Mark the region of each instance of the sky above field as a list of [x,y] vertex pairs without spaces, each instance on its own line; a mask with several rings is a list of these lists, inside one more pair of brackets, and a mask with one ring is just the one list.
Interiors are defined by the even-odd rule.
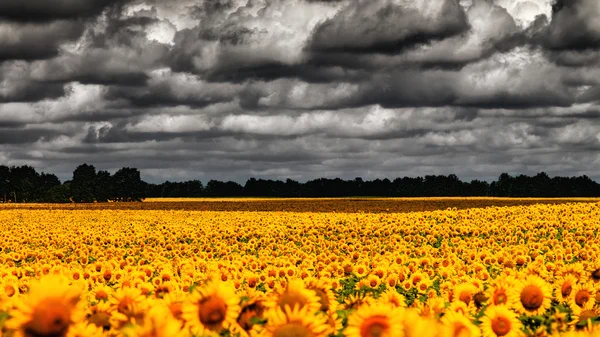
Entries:
[[0,165],[30,165],[68,180],[75,166],[84,162],[113,171],[124,166],[138,167],[146,181],[209,179],[244,181],[247,177],[309,179],[317,177],[374,178],[456,173],[461,178],[495,179],[501,172],[533,174],[543,170],[550,175],[586,175],[600,179],[600,1],[596,0],[229,0],[0,0]]

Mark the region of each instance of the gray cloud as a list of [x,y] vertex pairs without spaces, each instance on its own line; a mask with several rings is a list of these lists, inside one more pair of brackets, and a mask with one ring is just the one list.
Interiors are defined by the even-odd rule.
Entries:
[[413,46],[447,38],[466,32],[470,28],[466,15],[456,0],[445,0],[433,2],[417,1],[408,2],[404,1],[387,1],[357,1],[351,2],[343,8],[332,18],[322,23],[316,28],[308,48],[318,51],[338,51],[362,53],[394,53]]
[[146,180],[227,179],[242,181],[250,176],[306,180],[315,177],[372,178],[456,173],[462,178],[495,179],[501,172],[573,175],[585,174],[600,179],[600,48],[597,21],[600,11],[596,0],[558,1],[553,5],[547,0],[379,0],[373,1],[209,0],[127,0],[62,0],[13,2],[0,0],[0,164],[17,165],[30,164],[68,179],[75,166],[86,161],[102,169],[115,170],[124,166],[138,166]]

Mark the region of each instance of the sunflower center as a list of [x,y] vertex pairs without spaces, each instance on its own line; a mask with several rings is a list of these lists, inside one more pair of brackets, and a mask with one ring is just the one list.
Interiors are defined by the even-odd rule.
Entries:
[[176,319],[180,319],[182,315],[182,307],[183,307],[182,303],[176,302],[169,305],[169,308],[171,312]]
[[41,302],[39,304],[33,313],[31,320],[25,327],[26,335],[37,337],[43,336],[56,337],[65,336],[68,330],[71,319],[70,318],[72,308],[67,303],[63,303],[60,299],[49,299]]
[[381,337],[386,333],[389,328],[389,323],[388,319],[384,316],[377,315],[379,316],[373,316],[366,319],[363,323],[360,328],[360,337]]
[[564,297],[569,296],[572,291],[572,285],[568,283],[566,283],[562,285],[561,289],[561,293]]
[[301,324],[297,323],[288,323],[276,329],[273,334],[273,337],[309,337],[313,335],[309,328]]
[[227,306],[224,300],[218,297],[214,296],[209,297],[201,300],[199,304],[199,314],[200,322],[205,326],[210,329],[214,329],[218,328],[222,324],[225,319],[227,310]]
[[505,292],[503,291],[501,291],[494,294],[494,304],[499,305],[499,304],[503,304],[507,302],[507,296]]
[[307,301],[305,297],[301,294],[297,292],[292,292],[286,291],[281,295],[279,300],[278,302],[281,309],[285,311],[285,307],[286,305],[290,307],[290,309],[295,309],[293,308],[297,305],[300,310],[303,307],[307,304]]
[[5,288],[5,293],[8,297],[12,297],[16,292],[16,289],[11,285],[6,285]]
[[591,275],[593,279],[597,281],[600,280],[600,268],[599,268],[595,270],[594,270]]
[[97,291],[95,296],[96,300],[108,300],[108,295],[105,290],[101,290],[103,289]]
[[508,334],[511,330],[511,324],[510,320],[504,317],[497,317],[493,319],[492,318],[491,325],[492,330],[496,336],[504,336]]
[[532,311],[536,310],[542,306],[544,298],[544,296],[541,289],[534,285],[529,285],[524,287],[521,293],[520,299],[521,303],[526,310]]
[[591,296],[591,294],[586,290],[580,290],[582,291],[578,291],[575,296],[575,302],[578,306],[582,307],[590,300]]
[[485,302],[486,302],[488,298],[482,293],[480,292],[475,295],[474,295],[473,299],[475,303],[478,308],[482,307]]
[[470,293],[466,292],[461,292],[459,296],[459,300],[463,302],[468,305],[469,304],[471,300],[471,296]]

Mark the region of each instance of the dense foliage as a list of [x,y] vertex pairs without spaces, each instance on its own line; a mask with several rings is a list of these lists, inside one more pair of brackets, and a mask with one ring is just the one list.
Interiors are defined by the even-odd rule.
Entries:
[[210,179],[205,186],[200,180],[154,184],[142,181],[139,170],[135,168],[123,168],[113,174],[103,170],[97,171],[93,165],[83,164],[75,169],[72,180],[63,183],[53,174],[39,173],[31,166],[6,167],[0,165],[0,202],[94,202],[117,201],[139,201],[147,197],[173,198],[182,197],[348,197],[355,196],[407,197],[464,196],[525,197],[600,197],[600,185],[587,176],[573,177],[550,177],[543,172],[533,176],[513,176],[503,173],[497,180],[490,183],[478,180],[463,182],[455,175],[428,175],[423,177],[365,180],[358,178],[351,180],[320,178],[303,183],[290,179],[284,181],[249,178],[244,185],[232,181],[224,182]]

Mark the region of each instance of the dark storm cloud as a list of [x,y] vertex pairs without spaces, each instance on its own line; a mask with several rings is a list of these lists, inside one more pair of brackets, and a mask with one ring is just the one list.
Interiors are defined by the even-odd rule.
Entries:
[[309,48],[318,51],[338,51],[364,53],[380,52],[385,53],[394,53],[413,46],[443,39],[466,32],[470,28],[466,15],[456,0],[442,0],[439,12],[428,17],[418,9],[396,4],[392,1],[354,1],[341,10],[332,18],[319,25],[314,32]]
[[21,129],[14,126],[8,125],[4,125],[4,127],[0,121],[0,144],[21,144],[23,145],[41,140],[51,140],[60,135],[62,133],[56,130],[51,130],[40,128]]
[[552,20],[546,31],[543,41],[546,47],[552,50],[573,50],[577,51],[600,48],[600,25],[597,21],[600,11],[597,0],[557,0],[554,8]]
[[115,3],[124,2],[121,0],[46,0],[42,1],[34,0],[24,0],[20,1],[6,0],[0,0],[0,20],[6,20],[26,22],[45,22],[57,20],[75,19],[95,16],[101,13],[104,8]]
[[537,29],[534,39],[534,43],[537,43],[547,50],[549,54],[549,58],[558,64],[565,66],[572,67],[591,65],[597,65],[600,57],[600,24],[597,19],[600,15],[600,8],[597,1],[593,0],[556,0],[553,6],[552,17],[550,22],[541,29]]
[[78,21],[56,21],[49,23],[20,23],[2,22],[0,19],[0,62],[6,60],[26,60],[47,59],[58,55],[61,44],[78,39],[84,31],[84,26],[82,22]]
[[173,0],[94,0],[0,1],[0,164],[18,165],[29,164],[67,179],[77,164],[91,161],[100,169],[115,170],[124,166],[138,166],[146,180],[221,179],[243,180],[250,176],[303,180],[316,177],[371,178],[457,173],[461,178],[495,179],[501,172],[532,174],[542,170],[551,174],[596,176],[600,169],[600,26],[600,5],[594,0],[557,1],[552,9],[547,0],[357,0]]

